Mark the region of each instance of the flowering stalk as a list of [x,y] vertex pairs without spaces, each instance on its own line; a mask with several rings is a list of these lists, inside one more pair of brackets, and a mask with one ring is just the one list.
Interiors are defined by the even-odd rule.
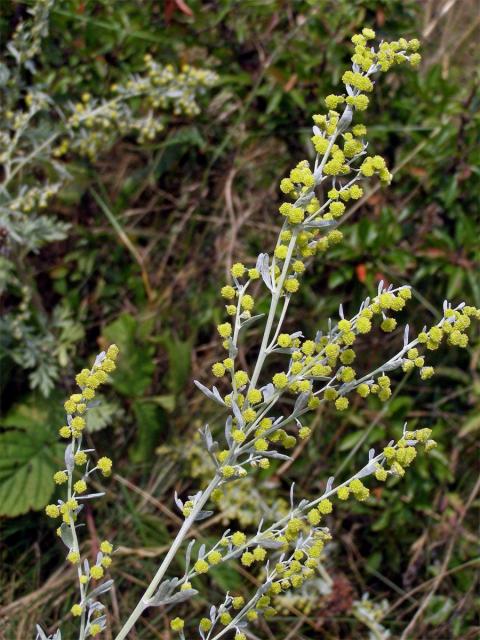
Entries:
[[[300,162],[280,184],[281,191],[289,198],[279,209],[284,221],[272,256],[260,254],[253,269],[237,262],[231,267],[232,283],[221,288],[228,320],[217,327],[227,357],[211,366],[214,377],[227,380],[232,390],[223,396],[215,385],[210,388],[195,380],[197,386],[209,399],[222,407],[225,417],[223,429],[212,432],[207,424],[200,432],[214,468],[206,488],[184,501],[175,495],[176,504],[186,519],[146,591],[115,638],[125,640],[141,615],[148,607],[179,605],[197,594],[190,581],[208,572],[212,566],[238,558],[244,566],[260,565],[260,586],[246,604],[243,597],[227,593],[221,603],[213,605],[197,626],[201,640],[217,640],[232,632],[236,640],[246,640],[244,629],[261,615],[276,615],[276,598],[285,591],[299,587],[318,572],[324,546],[332,537],[323,519],[333,511],[332,499],[366,501],[371,494],[362,479],[373,475],[380,483],[391,477],[402,477],[421,447],[426,453],[435,446],[430,429],[405,430],[400,441],[389,443],[378,455],[372,448],[365,465],[353,476],[334,486],[335,477],[329,479],[321,496],[295,504],[292,485],[289,512],[266,527],[261,520],[256,534],[247,539],[245,532],[227,530],[210,549],[191,540],[185,551],[183,576],[166,577],[194,523],[213,514],[205,508],[209,500],[218,504],[227,486],[259,468],[268,470],[271,460],[291,460],[279,447],[288,450],[310,435],[310,428],[300,421],[323,403],[330,403],[339,411],[347,410],[352,392],[363,398],[373,394],[385,403],[392,395],[389,372],[400,368],[405,373],[417,369],[422,380],[430,378],[435,370],[427,364],[424,350],[437,350],[443,342],[464,348],[468,343],[466,331],[473,318],[480,318],[480,310],[462,303],[454,307],[445,301],[441,321],[410,339],[408,324],[403,331],[403,345],[394,356],[363,375],[351,366],[356,359],[355,343],[378,323],[382,331],[389,333],[397,328],[395,316],[411,298],[410,288],[379,285],[376,296],[364,300],[356,313],[348,319],[341,305],[337,322],[329,320],[326,332],[318,331],[311,340],[299,332],[281,333],[290,300],[299,289],[307,260],[343,240],[339,227],[349,202],[364,195],[359,181],[376,175],[386,184],[392,178],[381,156],[367,156],[366,127],[360,124],[351,126],[354,114],[366,108],[374,74],[406,61],[415,66],[420,59],[417,40],[381,43],[376,51],[368,42],[376,35],[368,28],[352,38],[355,47],[352,69],[344,73],[345,93],[326,97],[327,115],[315,115],[312,140],[316,153],[313,171],[307,161]],[[272,296],[259,350],[251,375],[236,365],[240,339],[247,327],[263,317],[252,314],[256,299],[248,292],[251,284],[261,279]],[[286,356],[287,365],[259,385],[268,355]],[[185,640],[185,620],[175,616],[169,626]],[[284,398],[292,409],[287,411],[279,403]],[[321,189],[325,189],[327,197],[319,201]],[[345,106],[342,115],[335,110],[340,104]]]
[[[108,374],[115,370],[118,351],[117,345],[111,345],[106,352],[101,352],[96,358],[92,368],[83,370],[75,377],[81,393],[72,394],[65,404],[66,424],[59,429],[59,435],[70,442],[65,448],[65,468],[56,472],[53,477],[56,484],[67,486],[66,499],[47,505],[45,511],[48,516],[55,519],[61,517],[63,521],[57,529],[57,534],[68,549],[67,560],[77,568],[79,601],[71,607],[71,614],[80,619],[78,640],[96,636],[105,628],[106,618],[102,612],[105,606],[96,599],[111,588],[112,581],[99,582],[104,576],[104,572],[111,564],[112,545],[107,539],[102,542],[94,564],[90,566],[89,561],[82,558],[77,532],[78,527],[77,520],[84,506],[81,502],[103,496],[103,493],[86,493],[91,475],[98,470],[107,478],[111,473],[112,463],[110,458],[103,456],[93,463],[91,454],[93,449],[83,449],[83,434],[89,409],[99,404],[95,400],[96,390],[108,380]],[[43,640],[44,632],[37,626],[38,637]]]

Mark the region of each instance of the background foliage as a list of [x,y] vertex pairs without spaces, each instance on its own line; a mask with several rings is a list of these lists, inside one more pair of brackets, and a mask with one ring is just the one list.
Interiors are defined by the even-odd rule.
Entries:
[[[425,55],[420,73],[400,71],[379,84],[366,119],[377,152],[387,157],[396,177],[388,190],[375,189],[360,200],[344,229],[347,240],[313,265],[290,316],[291,327],[312,334],[342,303],[348,309],[376,290],[377,282],[412,283],[417,304],[413,323],[418,330],[437,316],[444,298],[480,305],[478,224],[480,96],[473,58],[478,17],[474,2],[417,2],[406,0],[260,0],[236,1],[124,0],[120,2],[63,0],[52,5],[48,33],[35,60],[35,80],[58,106],[77,101],[87,92],[100,101],[110,96],[111,87],[144,70],[146,53],[162,64],[191,65],[218,72],[219,81],[198,98],[200,113],[190,115],[167,108],[161,116],[165,129],[149,141],[127,132],[92,157],[67,152],[58,162],[71,175],[43,213],[69,230],[39,245],[22,247],[7,233],[1,236],[2,311],[0,345],[2,412],[0,431],[0,580],[2,629],[7,640],[32,636],[32,621],[62,619],[68,637],[71,580],[41,509],[54,492],[51,471],[59,454],[56,435],[62,399],[69,392],[73,375],[98,348],[114,340],[122,352],[112,389],[87,426],[100,452],[114,449],[116,473],[94,518],[86,516],[93,541],[111,537],[119,547],[110,625],[114,630],[153,570],[179,520],[171,510],[173,489],[186,494],[206,473],[194,438],[209,410],[191,383],[192,376],[205,381],[220,348],[212,328],[222,315],[218,289],[234,257],[248,263],[271,243],[277,222],[278,180],[307,152],[311,115],[321,109],[321,98],[335,89],[349,54],[349,38],[360,27],[371,24],[384,38],[420,37]],[[372,503],[336,510],[331,525],[334,541],[325,564],[328,575],[298,601],[285,598],[285,615],[255,630],[260,638],[368,638],[357,602],[365,593],[378,608],[385,599],[382,624],[396,638],[422,604],[426,605],[416,628],[419,639],[475,638],[479,628],[478,551],[475,524],[478,520],[479,334],[466,350],[437,355],[438,375],[431,384],[403,380],[387,407],[381,409],[374,399],[360,412],[354,404],[346,414],[319,413],[313,420],[314,438],[294,453],[295,464],[273,467],[258,480],[269,507],[279,510],[293,480],[299,493],[315,495],[335,469],[346,476],[373,445],[400,436],[403,423],[433,427],[439,447],[429,458],[418,460],[406,481],[377,489]],[[249,527],[256,507],[255,486],[245,485],[222,516],[198,527],[205,542],[228,521]],[[212,570],[210,591],[247,588],[253,577],[242,567]],[[9,0],[1,7],[0,40],[6,42],[32,3]],[[137,638],[169,638],[167,619],[161,612],[142,620]],[[362,358],[370,366],[391,338],[373,334]],[[146,115],[141,103],[131,107],[140,118]],[[34,382],[41,369],[51,383]],[[34,177],[43,179],[49,172],[43,166]]]

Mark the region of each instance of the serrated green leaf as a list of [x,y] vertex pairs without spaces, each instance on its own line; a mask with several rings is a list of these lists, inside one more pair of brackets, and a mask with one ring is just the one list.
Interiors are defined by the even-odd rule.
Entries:
[[154,370],[153,353],[153,348],[145,343],[139,335],[139,325],[136,319],[128,314],[123,314],[105,329],[104,333],[109,341],[117,344],[121,353],[113,381],[113,387],[121,393],[130,397],[142,396],[146,390],[151,384]]
[[114,402],[104,400],[101,396],[96,396],[100,403],[98,406],[89,409],[86,415],[86,425],[87,431],[92,432],[99,431],[112,424],[112,423],[117,415],[121,414],[121,408],[119,404]]
[[46,403],[43,398],[32,394],[27,400],[14,406],[0,424],[4,427],[11,427],[0,434],[0,515],[12,517],[25,513],[31,509],[36,510],[42,509],[48,502],[55,488],[52,476],[63,456],[63,446],[58,442],[57,429],[60,425],[63,414],[60,404],[51,401]]

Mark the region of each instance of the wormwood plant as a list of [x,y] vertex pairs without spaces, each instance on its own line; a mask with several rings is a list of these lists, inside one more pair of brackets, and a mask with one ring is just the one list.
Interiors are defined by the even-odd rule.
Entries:
[[[380,283],[376,297],[364,299],[358,310],[348,317],[340,306],[338,321],[328,320],[327,328],[309,339],[300,332],[284,333],[282,328],[290,301],[299,289],[307,260],[343,240],[339,227],[349,202],[363,196],[362,181],[377,176],[386,185],[392,180],[383,157],[367,155],[366,126],[352,123],[353,116],[367,108],[375,74],[402,63],[419,64],[418,40],[381,42],[376,50],[369,42],[376,34],[368,28],[352,38],[355,48],[351,69],[343,73],[344,93],[326,97],[327,114],[315,115],[312,142],[316,152],[314,164],[302,160],[279,185],[287,200],[279,208],[284,221],[273,254],[261,253],[252,269],[238,262],[231,267],[232,283],[221,288],[228,320],[217,327],[227,357],[212,366],[213,375],[231,386],[226,394],[195,381],[198,388],[223,410],[223,423],[213,430],[206,424],[201,430],[204,447],[214,466],[207,486],[186,499],[174,498],[185,520],[143,596],[115,638],[126,639],[141,615],[151,607],[165,606],[171,615],[170,628],[182,639],[218,640],[224,637],[246,640],[246,628],[260,616],[275,616],[281,595],[317,577],[325,544],[332,538],[324,518],[333,511],[335,500],[368,500],[371,492],[364,480],[373,476],[381,483],[392,477],[402,477],[419,452],[427,452],[436,445],[428,428],[405,430],[399,441],[391,441],[377,454],[372,448],[364,465],[349,479],[328,478],[323,493],[312,500],[296,499],[293,485],[286,514],[257,524],[255,535],[227,529],[216,543],[208,548],[192,539],[184,550],[183,544],[194,523],[213,514],[207,504],[218,505],[229,486],[259,469],[267,469],[273,460],[290,458],[284,451],[309,437],[308,414],[324,403],[331,403],[339,411],[345,411],[353,392],[364,398],[373,393],[384,403],[391,397],[391,371],[418,371],[422,380],[430,378],[435,371],[427,362],[427,353],[443,344],[465,347],[469,341],[465,332],[473,318],[480,318],[480,310],[462,303],[456,306],[445,301],[442,320],[412,338],[407,324],[398,352],[373,370],[365,371],[356,362],[356,343],[378,323],[382,331],[391,332],[398,326],[395,316],[411,298],[410,286],[387,287]],[[82,431],[97,388],[114,368],[118,350],[114,345],[97,357],[91,370],[84,369],[75,379],[81,390],[66,401],[67,420],[59,434],[66,439],[65,466],[54,475],[55,482],[67,486],[66,498],[46,507],[47,516],[64,519],[57,531],[67,547],[67,560],[78,567],[78,600],[70,612],[79,618],[79,640],[98,635],[106,626],[106,616],[99,598],[109,590],[113,581],[100,582],[111,562],[113,545],[104,540],[93,565],[81,555],[79,520],[83,501],[97,496],[86,492],[91,474],[97,470],[107,476],[111,471],[111,459],[102,456],[95,464],[93,451],[83,449]],[[258,586],[249,599],[227,592],[221,602],[213,603],[198,622],[177,616],[176,606],[198,595],[191,580],[208,573],[211,567],[237,558],[244,566],[257,569]],[[261,341],[249,372],[239,367],[238,351],[248,327],[264,318],[262,314],[254,315],[255,297],[263,283],[271,300]],[[269,357],[285,363],[270,379],[263,371]],[[181,554],[184,573],[175,576],[171,565]],[[38,639],[47,640],[46,634],[38,627]],[[60,639],[59,630],[51,638]]]
[[76,161],[96,161],[101,154],[121,138],[131,137],[141,145],[155,139],[166,127],[164,112],[195,117],[200,111],[196,98],[217,80],[215,73],[185,65],[178,71],[171,65],[161,65],[148,54],[144,57],[144,68],[138,74],[129,74],[123,81],[112,84],[103,95],[94,96],[87,92],[77,96],[61,97],[49,94],[53,74],[42,68],[41,49],[50,27],[50,13],[54,4],[53,0],[37,0],[29,10],[29,18],[21,21],[6,46],[0,61],[0,163],[3,168],[0,180],[0,295],[9,294],[8,310],[0,320],[0,328],[3,338],[1,347],[16,364],[29,371],[30,386],[48,396],[61,368],[67,363],[76,343],[83,336],[83,330],[65,307],[58,306],[51,318],[47,318],[27,264],[27,256],[38,251],[52,242],[66,239],[71,225],[55,217],[49,210],[53,200],[73,178]]

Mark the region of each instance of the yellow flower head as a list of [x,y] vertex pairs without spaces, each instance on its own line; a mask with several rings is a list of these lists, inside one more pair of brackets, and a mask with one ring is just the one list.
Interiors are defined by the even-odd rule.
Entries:
[[97,465],[97,467],[101,470],[102,474],[106,477],[110,475],[112,467],[112,461],[110,458],[106,457],[102,457],[98,460]]
[[93,579],[97,580],[102,578],[104,574],[104,568],[98,565],[95,565],[90,568],[90,575]]

